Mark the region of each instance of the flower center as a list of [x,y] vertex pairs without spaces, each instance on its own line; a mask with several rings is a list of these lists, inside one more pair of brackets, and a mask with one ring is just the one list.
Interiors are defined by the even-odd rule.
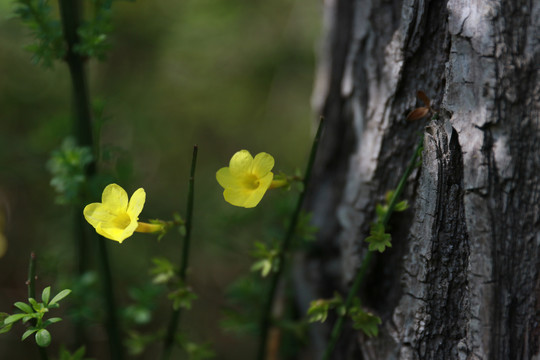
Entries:
[[253,190],[257,189],[258,188],[260,184],[259,180],[256,175],[252,174],[246,174],[243,181],[243,186],[248,189]]
[[121,213],[120,213],[114,218],[113,222],[113,226],[121,229],[125,229],[131,222],[131,219],[129,215],[125,212]]

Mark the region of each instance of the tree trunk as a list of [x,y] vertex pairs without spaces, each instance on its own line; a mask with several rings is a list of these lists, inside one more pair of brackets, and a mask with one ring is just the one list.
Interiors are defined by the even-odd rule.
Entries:
[[[405,212],[394,214],[390,224],[392,247],[375,259],[359,296],[364,305],[382,318],[379,337],[369,338],[347,326],[332,359],[540,359],[540,251],[540,0],[509,0],[443,1],[415,0],[325,0],[325,37],[313,97],[315,110],[327,119],[308,203],[320,230],[316,248],[298,260],[294,279],[301,288],[299,301],[304,310],[311,299],[330,297],[336,288],[345,295],[368,246],[364,241],[375,218],[375,205],[383,201],[385,192],[396,187],[422,131],[425,135],[422,164],[409,179],[405,196],[413,206]],[[416,90],[424,90],[441,116],[438,121],[404,121],[408,113],[417,106]],[[314,353],[320,354],[329,333],[331,322],[312,331]]]

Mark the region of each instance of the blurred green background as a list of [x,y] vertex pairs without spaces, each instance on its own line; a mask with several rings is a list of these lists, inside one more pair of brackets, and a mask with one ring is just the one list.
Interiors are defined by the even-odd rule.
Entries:
[[[146,189],[147,201],[140,219],[156,218],[170,219],[174,210],[184,214],[192,146],[199,145],[192,251],[189,281],[199,297],[192,310],[183,315],[181,327],[193,340],[212,343],[218,359],[252,359],[256,338],[234,336],[219,329],[226,286],[250,269],[252,242],[261,239],[268,228],[279,228],[296,195],[279,192],[267,195],[256,209],[235,208],[223,201],[222,190],[215,180],[216,169],[227,165],[232,153],[247,148],[253,155],[261,151],[271,153],[276,159],[276,169],[291,173],[297,168],[304,168],[313,133],[310,100],[321,15],[320,1],[286,0],[158,0],[132,2],[118,1],[113,3],[114,29],[110,40],[112,47],[105,62],[89,62],[90,90],[93,103],[103,109],[104,122],[99,140],[101,148],[114,154],[120,173],[119,182],[130,194],[139,187]],[[12,14],[12,1],[0,0],[0,213],[7,215],[4,233],[8,243],[8,250],[0,260],[0,311],[14,313],[13,302],[26,299],[25,281],[29,254],[34,250],[38,256],[38,290],[50,284],[57,292],[63,279],[75,272],[71,208],[56,204],[46,163],[51,154],[72,131],[71,106],[71,88],[67,66],[57,61],[51,70],[32,64],[31,54],[23,48],[32,42],[31,32]],[[165,256],[177,263],[180,257],[180,238],[171,233],[159,242],[152,236],[136,234],[122,244],[108,242],[118,302],[125,308],[130,303],[129,288],[148,283],[152,256]],[[30,359],[37,357],[32,338],[20,343],[23,327],[17,326],[9,334],[0,335],[0,358]],[[98,359],[107,359],[106,334],[101,326],[92,323],[89,329],[90,347],[88,355]],[[72,344],[73,328],[65,315],[65,322],[50,327],[53,335],[52,355],[57,352],[59,343]],[[151,323],[137,329],[149,333],[165,326],[170,304],[162,297]],[[158,347],[144,353],[141,358],[154,359]]]

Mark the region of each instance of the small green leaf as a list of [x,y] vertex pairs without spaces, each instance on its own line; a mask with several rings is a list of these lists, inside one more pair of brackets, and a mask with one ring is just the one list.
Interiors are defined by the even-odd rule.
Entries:
[[12,327],[12,324],[10,324],[8,325],[0,326],[0,334],[6,333],[10,331]]
[[46,327],[52,324],[62,321],[62,318],[58,317],[54,317],[54,318],[47,319],[43,324],[43,327]]
[[407,210],[409,207],[408,201],[407,200],[403,200],[395,205],[394,211],[399,212],[401,212]]
[[63,290],[55,296],[53,298],[49,304],[49,306],[57,303],[66,297],[71,293],[71,290],[69,289],[65,289]]
[[42,293],[42,301],[45,305],[45,307],[48,303],[50,298],[50,286],[49,286],[45,288]]
[[39,330],[35,328],[31,328],[29,329],[23,333],[22,338],[21,336],[21,341],[23,341],[28,337],[34,333],[38,331]]
[[371,251],[375,251],[384,252],[386,247],[391,247],[391,235],[385,232],[385,228],[381,223],[377,223],[372,225],[370,233],[370,236],[364,240],[369,243],[368,249]]
[[37,301],[33,298],[29,298],[28,301],[32,306],[35,311],[39,311],[40,307]]
[[256,262],[252,265],[251,270],[252,271],[256,272],[260,271],[262,277],[266,277],[270,272],[272,268],[272,263],[271,261],[267,259],[263,259]]
[[383,219],[386,214],[388,210],[388,207],[386,206],[380,205],[382,204],[377,204],[376,207],[376,213],[379,220]]
[[44,329],[40,329],[36,334],[35,336],[35,340],[38,346],[42,347],[46,347],[50,345],[52,339],[50,334],[48,330]]
[[367,312],[358,307],[351,310],[350,316],[353,321],[353,328],[361,330],[369,337],[376,336],[378,335],[378,327],[382,322],[380,318],[376,316],[369,312]]
[[164,284],[172,281],[176,277],[176,273],[175,268],[169,260],[165,258],[152,258],[152,262],[154,263],[154,267],[150,269],[150,273],[154,275],[152,282],[156,284]]
[[14,314],[4,319],[4,324],[7,325],[14,323],[19,320],[27,316],[26,312],[25,314]]
[[85,350],[85,346],[82,346],[76,350],[73,354],[72,356],[72,360],[82,360],[85,354],[86,348]]
[[385,199],[386,203],[390,203],[391,200],[394,195],[395,191],[393,190],[389,190],[385,195]]
[[314,322],[319,322],[323,323],[327,319],[328,313],[330,306],[327,300],[321,299],[311,301],[309,309],[308,308],[307,314],[309,317],[308,321],[311,323]]
[[176,310],[183,308],[188,310],[191,309],[192,301],[196,300],[198,297],[191,289],[186,286],[182,286],[173,292],[169,293],[168,298],[173,301],[173,309]]
[[21,302],[17,302],[13,305],[22,311],[29,314],[34,312],[31,306],[25,303]]

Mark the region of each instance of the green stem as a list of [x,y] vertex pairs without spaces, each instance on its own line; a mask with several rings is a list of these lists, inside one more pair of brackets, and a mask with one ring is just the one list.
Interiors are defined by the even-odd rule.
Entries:
[[106,322],[107,326],[106,326],[109,339],[109,349],[112,360],[119,360],[123,359],[124,355],[121,338],[118,325],[117,314],[117,309],[115,300],[114,291],[106,242],[109,241],[101,236],[97,236],[98,249],[99,253],[99,260],[103,285],[107,317]]
[[[188,266],[190,246],[190,242],[192,230],[192,220],[194,200],[194,183],[198,149],[198,145],[194,145],[190,173],[186,215],[185,228],[186,232],[183,244],[182,255],[178,274],[182,284],[186,284],[186,277]],[[163,360],[169,359],[171,354],[174,342],[174,339],[178,326],[182,309],[178,308],[172,313],[164,340],[162,359]]]
[[[81,20],[81,7],[80,0],[58,0],[64,37],[67,48],[65,59],[69,69],[72,86],[73,107],[74,115],[74,132],[79,146],[87,146],[93,149],[93,140],[92,121],[87,80],[84,64],[84,59],[73,50],[79,41],[78,30]],[[81,215],[83,207],[75,206],[74,229],[76,254],[78,266],[77,270],[80,277],[87,271],[88,240],[83,217]],[[108,313],[109,325],[107,329],[109,336],[111,354],[122,357],[121,343],[112,343],[113,339],[120,340],[119,331],[116,325],[116,313]],[[78,323],[75,330],[77,342],[81,344],[85,342],[85,331],[83,325]],[[115,304],[110,302],[114,300],[114,295],[105,293],[108,311],[116,311]],[[106,291],[112,291],[111,274],[104,274],[103,280]],[[87,180],[95,174],[96,166],[94,161],[86,169],[86,176]],[[108,258],[104,239],[99,239],[99,251],[105,254],[101,262]],[[104,264],[101,269],[109,269],[109,264]]]
[[30,255],[30,259],[29,263],[28,274],[27,286],[28,290],[28,298],[34,298],[35,300],[35,277],[36,269],[35,271],[36,265],[36,256],[34,252],[33,251]]
[[[350,289],[345,304],[345,311],[336,321],[332,330],[330,340],[326,348],[323,356],[323,360],[328,360],[332,354],[343,329],[344,321],[349,312],[354,299],[359,290],[372,261],[373,255],[373,251],[368,251],[365,255],[362,261],[362,264],[355,277],[353,284]],[[414,151],[414,152],[402,177],[401,177],[397,187],[388,205],[388,209],[381,222],[386,227],[394,210],[399,198],[404,190],[406,182],[408,178],[416,166],[417,160],[420,155],[423,144],[423,135]]]
[[304,188],[300,194],[285,237],[280,247],[277,259],[278,268],[272,275],[270,286],[263,309],[259,325],[259,341],[257,357],[258,360],[264,360],[267,352],[267,340],[269,329],[271,325],[271,314],[277,287],[281,278],[285,265],[285,258],[288,252],[292,239],[294,235],[309,181],[311,176],[312,169],[316,155],[325,119],[321,118],[316,135],[313,142],[303,182]]
[[[30,254],[30,258],[28,272],[27,288],[28,292],[28,298],[32,298],[35,299],[35,290],[36,268],[36,256],[33,252]],[[45,348],[38,346],[38,351],[40,355],[41,360],[48,360],[48,355]],[[36,324],[36,319],[33,319],[34,323],[33,324],[34,327]]]

